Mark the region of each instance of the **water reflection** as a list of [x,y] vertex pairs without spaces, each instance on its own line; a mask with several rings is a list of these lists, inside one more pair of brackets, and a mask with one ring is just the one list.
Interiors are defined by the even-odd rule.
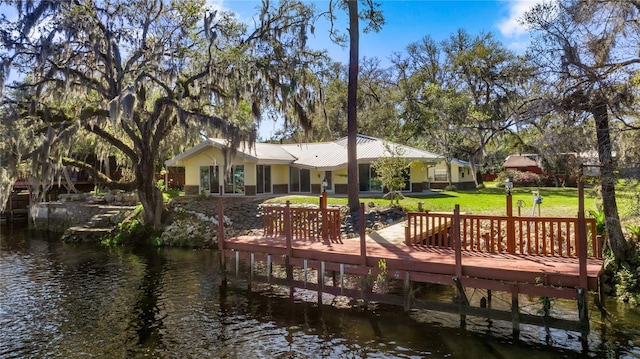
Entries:
[[[583,351],[575,333],[532,327],[522,328],[520,340],[513,340],[510,323],[468,317],[467,330],[459,329],[458,316],[426,311],[403,312],[401,308],[380,305],[371,310],[349,306],[349,299],[331,298],[341,305],[317,307],[312,293],[296,293],[296,303],[289,302],[287,288],[254,285],[255,291],[246,291],[246,281],[232,278],[225,287],[219,274],[217,252],[170,249],[142,251],[120,248],[112,249],[88,245],[69,245],[41,235],[30,236],[20,231],[8,232],[4,226],[0,232],[0,358],[53,357],[77,358],[82,357],[125,358],[152,357],[169,358],[196,357],[233,358],[239,357],[290,358],[344,357],[365,358],[480,358],[517,358],[640,357],[638,347],[638,311],[609,303],[610,319],[601,320],[592,307],[592,331],[588,341],[588,351]],[[556,303],[554,310],[575,311],[575,304]],[[452,294],[444,288],[431,294],[447,298]]]

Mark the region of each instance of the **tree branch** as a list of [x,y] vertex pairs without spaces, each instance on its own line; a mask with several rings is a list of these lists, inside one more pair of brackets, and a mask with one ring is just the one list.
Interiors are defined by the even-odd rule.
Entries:
[[[136,189],[136,185],[135,182],[123,182],[115,181],[110,178],[105,174],[98,170],[93,166],[83,161],[78,160],[68,157],[62,157],[62,162],[64,165],[71,166],[78,168],[83,169],[89,172],[96,179],[98,183],[103,184],[108,186],[112,189],[119,189],[129,191]],[[56,159],[50,158],[51,161],[55,161]]]

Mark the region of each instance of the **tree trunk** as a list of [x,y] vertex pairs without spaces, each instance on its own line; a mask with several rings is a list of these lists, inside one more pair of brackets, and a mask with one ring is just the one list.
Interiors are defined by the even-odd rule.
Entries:
[[155,175],[155,170],[156,156],[151,153],[142,149],[141,162],[136,167],[136,182],[138,191],[139,199],[143,207],[143,224],[150,226],[157,230],[161,229],[162,221],[162,213],[164,206],[162,193],[156,184]]
[[359,42],[358,11],[357,0],[348,0],[350,48],[349,70],[348,79],[348,108],[347,112],[348,126],[348,142],[347,146],[348,154],[348,205],[352,213],[358,213],[359,205],[358,171],[357,154],[357,97],[359,62]]
[[473,180],[476,188],[479,186],[480,181],[478,180],[477,171],[477,163],[479,162],[477,158],[482,156],[480,155],[484,153],[484,146],[481,146],[480,148],[471,153],[470,152],[469,159],[470,169]]
[[474,159],[474,156],[470,156],[470,160],[469,162],[470,166],[470,170],[473,180],[474,180],[475,188],[478,188],[479,184],[478,178],[477,175],[477,167],[476,163]]
[[609,245],[619,263],[627,258],[625,254],[627,245],[626,240],[623,234],[618,212],[616,200],[615,189],[616,178],[614,174],[615,166],[612,155],[612,146],[610,137],[609,116],[606,103],[602,102],[595,104],[591,109],[591,113],[594,117],[596,128],[600,166],[600,177],[603,209],[605,217],[605,223]]

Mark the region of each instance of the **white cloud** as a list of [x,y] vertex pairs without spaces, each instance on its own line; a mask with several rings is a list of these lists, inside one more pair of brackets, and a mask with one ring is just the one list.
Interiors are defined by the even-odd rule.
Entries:
[[207,0],[205,5],[208,9],[213,10],[229,11],[229,8],[225,6],[224,1],[225,0]]
[[537,4],[541,3],[545,0],[509,0],[502,2],[506,5],[508,16],[501,19],[496,26],[497,26],[501,33],[506,38],[512,38],[516,39],[527,34],[527,29],[519,21],[526,11],[527,11]]

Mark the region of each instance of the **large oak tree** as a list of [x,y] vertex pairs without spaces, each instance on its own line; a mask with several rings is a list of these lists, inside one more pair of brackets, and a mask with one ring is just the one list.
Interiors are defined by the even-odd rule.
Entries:
[[[320,54],[307,50],[306,35],[314,16],[312,9],[298,1],[286,0],[273,4],[265,0],[251,27],[238,22],[232,14],[206,9],[204,0],[142,0],[133,2],[122,0],[51,0],[39,2],[7,1],[4,6],[12,7],[18,15],[12,19],[3,17],[0,24],[2,75],[3,85],[9,68],[19,77],[15,83],[5,85],[2,98],[3,127],[15,131],[16,136],[8,139],[2,155],[15,159],[3,161],[5,184],[15,177],[15,163],[24,160],[32,160],[31,174],[34,180],[51,179],[58,170],[69,165],[89,171],[102,185],[114,189],[137,190],[144,209],[144,223],[157,227],[161,225],[162,197],[153,176],[161,162],[160,151],[178,143],[184,145],[200,139],[193,135],[213,130],[229,139],[229,148],[233,149],[241,140],[255,141],[254,119],[260,119],[265,108],[278,110],[286,118],[296,119],[307,128],[318,97],[313,86],[313,65]],[[87,140],[102,144],[101,157],[115,153],[124,159],[131,174],[117,181],[109,177],[102,169],[73,156],[79,143]]]

